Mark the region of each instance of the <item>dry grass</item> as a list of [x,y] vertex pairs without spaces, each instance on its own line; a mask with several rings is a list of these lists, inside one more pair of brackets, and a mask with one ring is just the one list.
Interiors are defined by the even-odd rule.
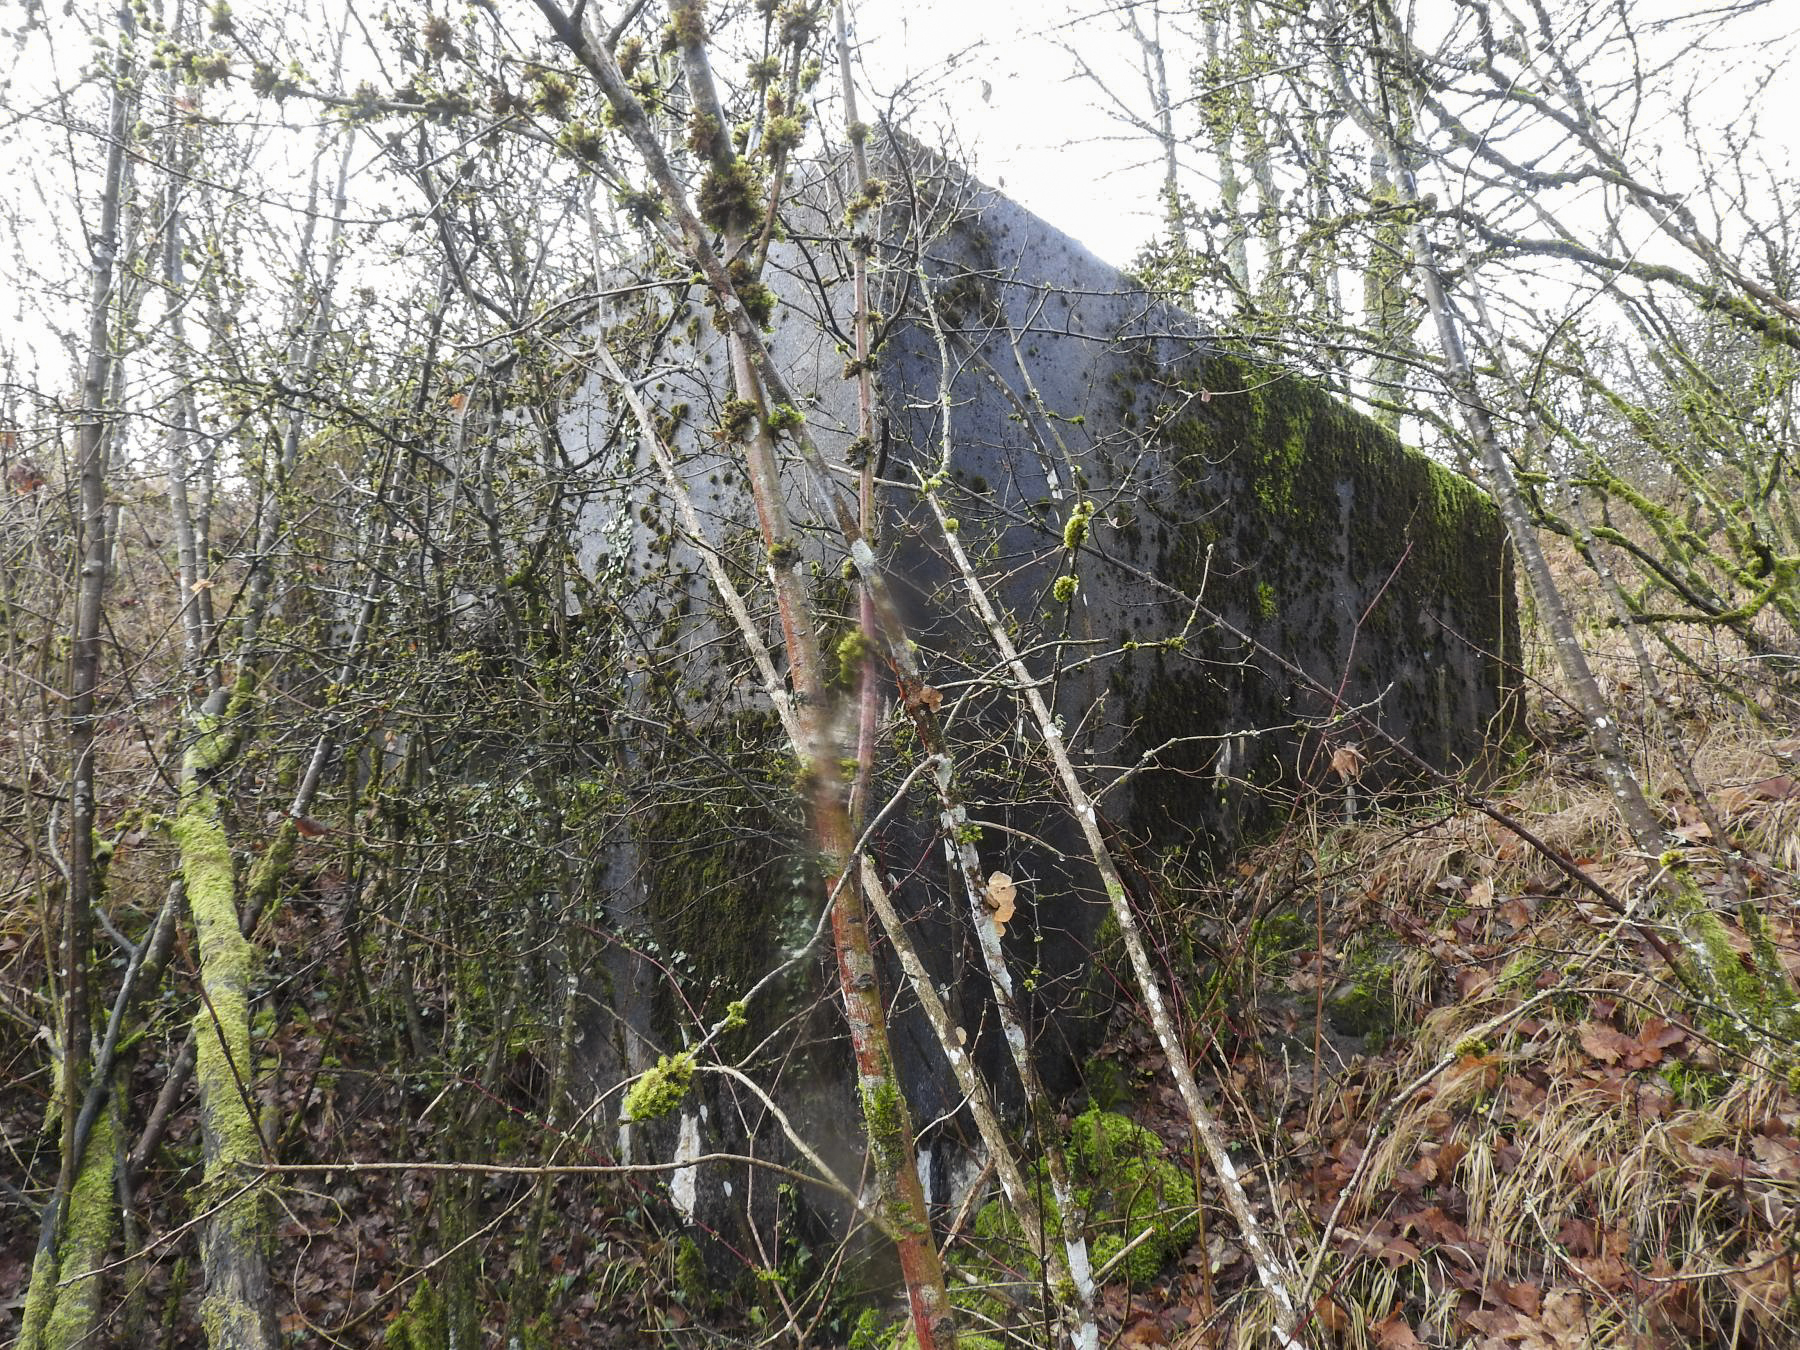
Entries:
[[[1238,1122],[1289,1163],[1287,1230],[1303,1260],[1341,1198],[1314,1327],[1340,1346],[1625,1347],[1800,1345],[1794,1254],[1800,1247],[1800,1103],[1784,1067],[1754,1059],[1689,998],[1636,930],[1588,901],[1541,855],[1485,816],[1427,808],[1296,830],[1242,868],[1270,892],[1238,913],[1325,905],[1326,945],[1257,972],[1301,995],[1372,971],[1385,981],[1396,1014],[1389,1038],[1312,1080],[1252,1048],[1236,1057],[1260,1106]],[[1687,844],[1693,871],[1742,950],[1733,892],[1735,868],[1791,970],[1800,972],[1800,793],[1793,789],[1792,718],[1757,716],[1783,710],[1783,691],[1744,680],[1745,662],[1709,638],[1700,670],[1665,662],[1659,671],[1677,720],[1672,727],[1642,696],[1638,668],[1622,635],[1588,620],[1596,668],[1626,717],[1641,775]],[[1647,880],[1539,652],[1530,709],[1531,754],[1491,795],[1521,823],[1635,904]],[[1684,783],[1675,747],[1682,742],[1727,838],[1715,838]],[[1720,694],[1705,665],[1754,692],[1755,708]],[[1292,1022],[1285,1031],[1302,1042],[1319,1031]]]

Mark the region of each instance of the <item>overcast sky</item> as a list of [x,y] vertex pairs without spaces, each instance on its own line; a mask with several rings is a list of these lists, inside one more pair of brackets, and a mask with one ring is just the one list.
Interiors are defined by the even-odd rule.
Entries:
[[[1115,264],[1127,264],[1157,227],[1159,172],[1149,145],[1102,110],[1100,92],[1078,76],[1066,44],[1080,42],[1082,54],[1138,108],[1149,110],[1130,40],[1121,32],[1108,0],[863,0],[853,7],[865,95],[910,111],[909,128],[925,139],[955,146],[978,173]],[[15,117],[58,83],[71,84],[89,54],[86,32],[109,26],[104,0],[78,0],[67,13],[53,1],[41,12],[58,41],[39,29],[29,45],[0,44],[0,83]],[[1788,30],[1800,21],[1796,0],[1778,0],[1735,22],[1735,50],[1685,64],[1682,78],[1698,80],[1702,108],[1722,119],[1735,112],[1751,86],[1745,73],[1778,66],[1793,54]],[[71,258],[81,249],[66,227],[92,207],[89,201],[73,212],[49,200],[26,212],[44,223],[31,239],[0,240],[9,251],[50,249]],[[1710,24],[1721,0],[1629,0],[1631,19],[1649,34],[1661,19]],[[303,201],[307,153],[285,155],[257,185],[271,206]],[[1792,113],[1791,76],[1784,75],[1772,89],[1771,119],[1762,128],[1774,149],[1791,157],[1800,122]],[[31,121],[29,114],[0,137],[0,171],[8,155],[64,144],[52,121]],[[528,0],[498,0],[507,26],[528,34],[541,24]],[[1465,11],[1452,0],[1417,0],[1418,21],[1426,31]],[[17,298],[0,313],[0,325],[15,324],[6,346],[16,352],[32,343],[16,326],[37,327]],[[321,16],[317,30],[287,34],[320,55],[308,64],[328,66],[328,25]],[[16,28],[24,15],[16,0],[0,0],[0,27]],[[298,124],[316,115],[297,100],[277,114]],[[314,14],[343,13],[336,0],[318,0]],[[264,0],[239,0],[238,12],[249,19]],[[1169,73],[1178,90],[1188,83],[1178,59]],[[301,128],[292,146],[306,152],[313,138]],[[27,179],[7,171],[6,182],[27,193]],[[379,156],[372,148],[358,159],[359,174]],[[241,70],[232,95],[243,98]],[[1195,196],[1205,201],[1205,185],[1194,183]],[[455,11],[463,0],[444,0]]]
[[925,93],[915,124],[952,134],[979,174],[1117,265],[1126,264],[1157,227],[1158,172],[1152,151],[1139,140],[1118,140],[1122,127],[1099,109],[1093,88],[1074,77],[1075,61],[1061,44],[1081,39],[1084,51],[1107,75],[1119,75],[1127,93],[1141,103],[1142,89],[1124,62],[1130,53],[1122,34],[1105,18],[1084,23],[1105,6],[1044,0],[930,0],[898,4],[865,2],[855,7],[866,79],[879,94],[904,88]]
[[[883,93],[903,87],[928,94],[915,118],[926,127],[951,130],[980,175],[1116,264],[1126,264],[1158,226],[1159,167],[1142,139],[1121,138],[1122,125],[1106,113],[1092,84],[1078,78],[1066,45],[1079,42],[1083,56],[1139,108],[1149,108],[1141,79],[1131,68],[1131,46],[1108,13],[1119,5],[1102,0],[864,0],[853,6],[867,83]],[[1747,72],[1785,67],[1794,60],[1800,0],[1768,0],[1734,19],[1723,51],[1683,62],[1681,80],[1695,83],[1697,107],[1721,121],[1736,114],[1751,90]],[[1732,0],[1627,0],[1647,53],[1685,41],[1698,29],[1712,25]],[[1777,76],[1763,133],[1791,161],[1800,142],[1800,116],[1794,112],[1797,73]],[[1416,0],[1412,7],[1420,32],[1440,32],[1468,10],[1453,0]],[[1168,75],[1178,89],[1187,81],[1174,64]]]

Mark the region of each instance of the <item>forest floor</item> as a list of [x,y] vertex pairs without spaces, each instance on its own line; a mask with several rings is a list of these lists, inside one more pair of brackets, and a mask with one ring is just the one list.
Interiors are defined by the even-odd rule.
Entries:
[[[1305,1265],[1326,1232],[1334,1259],[1310,1290],[1306,1344],[1389,1350],[1470,1345],[1494,1349],[1800,1345],[1800,1101],[1791,1067],[1746,1058],[1736,1037],[1677,984],[1639,921],[1602,906],[1516,833],[1444,796],[1378,802],[1340,782],[1220,876],[1178,887],[1156,921],[1183,989],[1190,1041],[1266,1228]],[[430,1292],[447,1248],[474,1262],[489,1305],[472,1310],[497,1345],[525,1280],[542,1291],[531,1343],[556,1346],[727,1345],[783,1341],[779,1291],[724,1296],[713,1288],[655,1181],[566,1179],[539,1193],[522,1177],[481,1174],[483,1159],[545,1157],[543,1059],[524,1050],[500,1068],[484,1144],[456,1153],[476,1166],[465,1176],[343,1172],[301,1177],[279,1191],[275,1272],[289,1344],[425,1348],[445,1315]],[[329,866],[313,871],[274,922],[262,1092],[282,1160],[441,1158],[455,1127],[436,1090],[396,1058],[399,1036],[363,1011],[396,972],[360,969],[332,934],[347,881]],[[1747,686],[1731,672],[1670,674],[1672,708],[1727,839],[1692,804],[1629,666],[1611,661],[1608,694],[1635,715],[1641,766],[1740,951],[1752,946],[1736,918],[1741,898],[1761,913],[1789,971],[1800,975],[1800,792],[1791,711],[1758,719],[1721,691]],[[1634,855],[1584,748],[1580,724],[1545,678],[1532,683],[1512,763],[1485,788],[1494,805],[1631,905],[1658,861]],[[1190,1245],[1152,1276],[1107,1284],[1101,1306],[1109,1345],[1207,1347],[1258,1343],[1253,1272],[1202,1170],[1202,1221]],[[164,1144],[165,1166],[141,1190],[108,1298],[113,1345],[196,1344],[201,1292],[187,1201],[202,1157],[190,1112]],[[1155,1131],[1182,1166],[1194,1167],[1186,1121],[1147,1027],[1126,1003],[1088,1077],[1091,1101]],[[8,1174],[41,1173],[47,1081],[14,1078],[31,1047],[5,1043],[0,1118]],[[18,1192],[0,1193],[0,1344],[22,1301],[37,1227]],[[0,955],[15,973],[33,966],[37,933],[11,919],[0,922]],[[114,862],[159,894],[168,860],[147,843]],[[855,1312],[843,1302],[809,1324],[807,1344],[846,1342]],[[129,1091],[141,1121],[161,1084],[142,1072]],[[445,1014],[439,994],[421,984],[412,1011],[428,1022]],[[606,1162],[597,1145],[551,1150],[561,1162]],[[445,1225],[455,1212],[481,1216],[456,1244]],[[179,1037],[184,1023],[169,1015],[154,1034]],[[519,1269],[519,1252],[536,1249],[539,1269]]]
[[[1747,1059],[1731,1030],[1697,1006],[1644,935],[1656,925],[1607,909],[1513,831],[1446,800],[1362,807],[1352,820],[1342,799],[1298,816],[1215,887],[1200,965],[1215,981],[1195,1031],[1262,1215],[1306,1257],[1326,1231],[1339,1261],[1311,1288],[1310,1340],[1350,1347],[1476,1346],[1486,1350],[1800,1345],[1800,1103],[1793,1066]],[[1760,912],[1789,975],[1800,974],[1800,799],[1792,716],[1759,719],[1718,692],[1742,683],[1666,673],[1678,726],[1728,839],[1716,839],[1683,784],[1631,668],[1615,660],[1608,694],[1634,713],[1641,764],[1747,969],[1752,942],[1735,916],[1745,901]],[[1495,806],[1635,908],[1658,861],[1635,855],[1583,746],[1581,725],[1547,680],[1531,685],[1521,755],[1487,793]],[[1123,1347],[1236,1345],[1252,1270],[1218,1209],[1205,1234],[1154,1283],[1106,1290],[1109,1329]],[[1129,1075],[1133,1114],[1186,1154],[1188,1127],[1140,1019],[1124,1017],[1110,1050]]]

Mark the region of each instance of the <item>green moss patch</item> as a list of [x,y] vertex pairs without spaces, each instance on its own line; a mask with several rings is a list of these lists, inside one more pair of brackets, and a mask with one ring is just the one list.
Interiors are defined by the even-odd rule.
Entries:
[[429,1278],[421,1278],[405,1309],[390,1322],[384,1332],[383,1345],[393,1350],[443,1350],[449,1340],[442,1301]]
[[[646,896],[645,920],[660,955],[684,972],[684,989],[705,1018],[717,1019],[776,962],[798,912],[802,878],[795,873],[792,822],[778,819],[767,803],[778,794],[793,792],[788,758],[772,742],[773,718],[737,717],[730,745],[722,735],[715,741],[740,771],[650,812],[636,835]],[[765,997],[738,1011],[756,1029],[776,1011]]]
[[[1096,1270],[1102,1270],[1129,1245],[1131,1249],[1111,1278],[1125,1276],[1138,1285],[1150,1281],[1165,1264],[1185,1249],[1198,1229],[1198,1213],[1192,1177],[1170,1159],[1167,1147],[1155,1134],[1120,1114],[1093,1108],[1072,1121],[1065,1152],[1077,1206],[1087,1215],[1091,1254]],[[975,1226],[976,1236],[997,1244],[1025,1245],[1016,1220],[1004,1202],[996,1199],[981,1210]],[[1028,1174],[1040,1195],[1047,1227],[1053,1235],[1061,1223],[1041,1160]],[[1017,1270],[1021,1261],[1031,1280],[1038,1279],[1037,1262],[1028,1253],[1008,1252],[1004,1264]]]

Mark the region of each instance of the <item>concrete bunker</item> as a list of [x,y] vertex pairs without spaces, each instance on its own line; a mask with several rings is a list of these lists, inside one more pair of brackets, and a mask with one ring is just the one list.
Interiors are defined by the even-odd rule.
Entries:
[[[1355,706],[1430,762],[1452,770],[1478,761],[1510,713],[1519,640],[1504,529],[1487,497],[1313,384],[1213,343],[1197,324],[1014,203],[933,156],[891,154],[881,228],[880,475],[884,482],[880,550],[956,739],[984,866],[1019,879],[1019,916],[1006,932],[1047,1082],[1071,1086],[1110,997],[1109,974],[1094,958],[1107,906],[984,631],[970,613],[916,485],[939,474],[962,544],[1005,613],[1118,840],[1148,859],[1165,850],[1220,850],[1270,818],[1281,789],[1321,775],[1335,711]],[[600,979],[610,1011],[586,1066],[598,1085],[649,1068],[727,1012],[769,970],[789,964],[781,982],[752,1001],[724,1051],[752,1056],[793,1122],[843,1176],[858,1175],[864,1146],[849,1056],[830,993],[828,950],[795,960],[818,923],[822,888],[803,841],[792,759],[652,468],[640,460],[621,401],[596,378],[570,403],[560,428],[571,455],[622,486],[587,514],[585,566],[607,580],[639,641],[631,669],[640,712],[688,729],[692,751],[630,766],[645,787],[610,874],[612,920],[629,935]],[[668,289],[636,291],[603,319],[603,333],[657,407],[714,548],[758,599],[764,550],[736,451],[718,431],[732,396],[725,353],[702,288],[676,276]],[[844,372],[851,275],[839,172],[821,164],[788,209],[768,266],[770,343],[822,448],[841,462],[855,437],[854,385]],[[930,800],[921,793],[893,813],[872,840],[920,948],[1003,1102],[1017,1093],[987,1006],[988,984],[946,869]],[[968,1164],[954,1083],[929,1030],[902,990],[893,1002],[892,1032],[931,1200],[948,1202]],[[712,1076],[699,1076],[678,1117],[621,1132],[637,1157],[785,1151],[762,1105]],[[776,1186],[741,1169],[713,1165],[677,1176],[679,1201],[709,1225],[775,1221]],[[816,515],[800,466],[790,465],[788,493],[813,591],[849,634],[855,609],[833,533]],[[892,790],[918,752],[892,717],[883,734],[883,784]],[[1301,681],[1203,616],[1196,600],[1311,676]],[[757,613],[780,650],[767,603]]]

